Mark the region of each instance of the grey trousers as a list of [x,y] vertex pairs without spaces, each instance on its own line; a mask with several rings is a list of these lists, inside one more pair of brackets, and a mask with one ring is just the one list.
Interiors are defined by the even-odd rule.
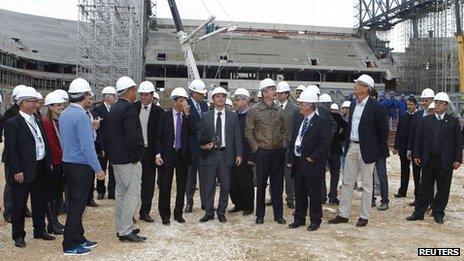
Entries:
[[141,197],[141,182],[142,170],[141,163],[139,162],[135,164],[116,164],[112,165],[114,169],[114,175],[116,183],[115,194],[116,204],[115,208],[116,216],[116,228],[120,236],[125,236],[131,233],[134,228],[133,219],[136,210],[140,203]]
[[376,163],[365,164],[362,158],[359,144],[355,143],[351,143],[348,151],[346,155],[343,177],[343,182],[341,191],[339,212],[341,217],[349,218],[351,212],[353,196],[353,188],[359,174],[361,175],[362,185],[362,189],[361,210],[360,217],[364,219],[369,219],[371,215],[370,209],[371,205],[373,186],[373,171]]

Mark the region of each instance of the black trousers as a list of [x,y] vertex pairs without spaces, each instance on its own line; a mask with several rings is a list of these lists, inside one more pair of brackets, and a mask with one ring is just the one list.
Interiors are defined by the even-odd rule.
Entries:
[[[437,217],[444,217],[445,213],[444,211],[448,202],[452,177],[452,170],[444,170],[442,166],[441,157],[432,155],[422,170],[422,178],[419,189],[419,196],[415,206],[415,210],[419,215],[423,215],[431,202],[432,208],[432,214]],[[433,197],[435,181],[437,184],[437,194]]]
[[235,208],[241,210],[254,209],[254,197],[253,174],[253,166],[248,165],[244,160],[241,165],[232,167],[231,179],[230,190],[230,195],[232,202],[235,206]]
[[[199,164],[200,156],[198,155],[194,155],[196,156],[192,156],[192,163],[188,168],[187,180],[186,187],[186,199],[187,205],[193,205],[193,199],[195,192],[197,183],[197,179]],[[204,200],[202,196],[200,195],[201,202],[201,206],[204,206]]]
[[35,179],[32,183],[11,183],[12,191],[12,209],[11,213],[12,227],[12,237],[14,240],[21,237],[24,238],[26,234],[24,230],[25,212],[27,200],[30,192],[31,196],[31,203],[34,235],[38,235],[45,232],[45,222],[46,208],[47,194],[49,185],[47,183],[48,179],[47,175],[48,175],[44,161],[39,161],[37,164],[37,171]]
[[[114,171],[112,165],[110,164],[109,163],[107,151],[104,152],[106,153],[104,157],[100,157],[98,158],[101,166],[104,172],[105,171],[108,175],[108,196],[110,197],[114,197],[115,195],[115,184]],[[106,180],[97,180],[97,193],[100,194],[105,195],[107,189],[105,185]]]
[[63,170],[67,180],[66,199],[67,197],[68,208],[67,217],[64,232],[62,246],[64,251],[76,248],[81,244],[85,242],[86,238],[84,236],[84,229],[82,223],[82,217],[85,209],[90,188],[93,183],[93,176],[95,175],[93,170],[89,165],[72,163],[63,163]]
[[11,178],[8,171],[7,163],[5,161],[4,165],[5,181],[3,200],[3,206],[4,204],[3,216],[5,217],[11,217],[12,207],[12,189]]
[[312,224],[313,223],[320,225],[322,221],[322,205],[321,190],[324,178],[322,173],[310,173],[315,176],[311,176],[303,170],[303,166],[302,161],[305,159],[301,159],[297,158],[295,162],[294,170],[295,178],[294,177],[295,185],[295,216],[294,214],[295,221],[305,223],[308,210],[308,195],[309,197],[310,220]]
[[398,194],[406,196],[409,183],[410,175],[410,165],[412,165],[413,172],[414,186],[414,194],[416,199],[417,199],[419,191],[420,179],[420,174],[421,170],[419,165],[418,167],[414,162],[408,160],[405,154],[401,154],[403,155],[398,155],[400,156],[401,168],[401,182],[400,187],[398,191]]
[[327,193],[327,189],[326,180],[324,176],[323,178],[321,196],[322,194],[322,202],[326,202],[327,200],[327,195],[329,199],[329,201],[336,201],[338,196],[338,185],[340,174],[341,164],[341,160],[340,155],[335,154],[331,154],[327,159],[328,165],[329,165],[330,177],[330,187],[328,195]]
[[142,172],[141,195],[141,202],[140,213],[139,211],[140,216],[149,214],[151,210],[152,202],[155,188],[156,170],[155,161],[154,156],[146,152],[145,155],[141,162],[142,166]]
[[273,205],[274,219],[283,218],[283,203],[282,199],[285,156],[285,150],[283,149],[270,150],[259,148],[256,153],[257,188],[256,214],[257,218],[264,218],[265,214],[265,194],[268,177],[270,180],[270,186],[272,202]]
[[174,170],[175,168],[176,176],[176,199],[174,213],[174,217],[182,216],[184,204],[184,200],[187,176],[188,165],[185,162],[182,157],[182,151],[173,149],[174,162],[164,162],[160,169],[159,182],[160,180],[159,199],[158,209],[162,219],[169,219],[171,215],[170,203],[171,201],[171,192]]

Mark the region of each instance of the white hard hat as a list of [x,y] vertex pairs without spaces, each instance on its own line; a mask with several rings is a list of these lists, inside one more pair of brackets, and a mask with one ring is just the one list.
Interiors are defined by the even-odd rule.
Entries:
[[16,97],[16,96],[20,90],[28,86],[22,85],[17,85],[17,86],[13,88],[12,93],[12,97]]
[[160,98],[160,97],[158,93],[157,92],[153,92],[154,99],[155,97],[158,101]]
[[234,96],[238,95],[242,95],[247,97],[250,98],[250,94],[249,91],[243,88],[237,88],[234,94]]
[[58,89],[52,92],[56,93],[62,97],[65,101],[69,100],[69,97],[67,92],[61,89]]
[[302,92],[300,96],[297,100],[299,102],[312,103],[316,103],[319,101],[319,97],[318,97],[317,93],[309,89],[306,89],[306,90]]
[[350,108],[351,104],[351,102],[349,101],[344,101],[342,105],[342,108]]
[[338,104],[334,103],[330,106],[330,109],[335,110],[337,110],[338,112],[339,108]]
[[142,81],[144,82],[140,83],[138,90],[139,93],[151,93],[155,92],[155,87],[153,83],[149,81]]
[[233,107],[233,103],[231,99],[227,98],[225,104]]
[[86,80],[82,78],[75,78],[71,83],[69,87],[68,93],[83,93],[90,92],[92,91],[90,85],[87,80]]
[[189,98],[188,97],[188,95],[186,90],[182,87],[178,87],[174,89],[171,93],[170,98],[173,100],[179,97]]
[[284,81],[282,81],[277,84],[277,93],[290,92],[290,87],[288,83]]
[[354,80],[355,83],[356,81],[356,84],[359,80],[360,81],[368,85],[371,89],[374,88],[375,83],[373,78],[370,76],[366,74],[364,74],[359,77],[359,78]]
[[265,78],[265,79],[261,81],[259,85],[259,89],[260,91],[265,88],[269,87],[276,86],[276,85],[275,81],[269,78]]
[[227,92],[224,88],[220,87],[216,87],[211,93],[211,97],[214,97],[214,95],[219,94],[225,94],[223,95],[227,96]]
[[322,103],[332,103],[332,99],[329,94],[323,93],[325,94],[320,95],[319,101]]
[[41,93],[39,92],[37,92],[37,97],[39,100],[43,100],[44,99]]
[[19,100],[22,98],[34,98],[38,99],[37,95],[37,91],[32,87],[25,86],[25,87],[20,89],[17,94],[16,97],[17,100]]
[[120,78],[119,78],[116,83],[116,91],[119,92],[132,87],[135,86],[137,86],[135,82],[129,77],[125,76],[124,76]]
[[321,92],[318,86],[314,85],[310,85],[304,90],[311,90],[315,92],[316,92],[317,95],[321,95]]
[[296,89],[297,90],[304,91],[306,88],[306,86],[304,85],[298,85]]
[[47,106],[53,104],[58,104],[65,103],[66,101],[59,93],[55,92],[50,92],[45,98],[45,104],[43,105]]
[[435,109],[435,102],[431,102],[429,106],[428,105],[428,109]]
[[106,86],[108,87],[104,87],[102,91],[102,95],[109,94],[116,95],[116,90],[115,88],[111,86]]
[[419,98],[434,98],[435,96],[435,94],[433,90],[429,88],[427,88],[423,90],[421,94],[421,97]]
[[451,103],[450,99],[447,93],[443,92],[440,92],[436,94],[433,100],[436,101],[442,101],[446,102]]
[[207,92],[205,83],[202,80],[198,79],[194,79],[189,85],[189,90],[195,92],[203,94],[207,94],[205,93]]

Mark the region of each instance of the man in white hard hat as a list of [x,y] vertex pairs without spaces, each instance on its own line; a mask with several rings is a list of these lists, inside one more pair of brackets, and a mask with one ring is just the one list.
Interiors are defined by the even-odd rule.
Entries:
[[306,224],[306,216],[308,212],[308,197],[309,195],[310,220],[310,224],[307,228],[308,232],[317,230],[322,222],[322,204],[321,191],[325,174],[327,154],[330,144],[330,132],[327,131],[328,127],[328,121],[315,113],[318,100],[317,93],[305,89],[297,100],[300,114],[297,119],[290,144],[294,144],[289,153],[289,161],[293,169],[292,173],[295,180],[295,195],[296,207],[294,217],[294,222],[289,225],[290,228],[296,228]]
[[334,103],[332,103],[330,107],[331,113],[340,113],[339,107],[338,104]]
[[295,91],[295,94],[296,98],[300,98],[299,97],[302,92],[303,91],[307,88],[306,87],[305,85],[298,85]]
[[343,179],[343,183],[340,198],[339,216],[329,221],[330,224],[348,223],[351,212],[353,196],[353,188],[359,173],[362,177],[363,189],[361,204],[361,213],[356,225],[358,227],[366,226],[371,215],[370,211],[371,205],[373,186],[373,172],[375,164],[378,160],[388,149],[387,141],[388,131],[387,117],[385,109],[376,101],[369,97],[369,91],[374,88],[374,82],[373,78],[367,75],[361,75],[355,82],[354,91],[357,97],[356,102],[351,105],[350,111],[353,111],[348,122],[348,133],[346,141],[346,158]]
[[284,169],[285,167],[285,152],[288,146],[288,137],[286,131],[283,110],[274,102],[277,98],[276,85],[272,79],[266,78],[259,83],[259,90],[262,94],[263,99],[259,102],[251,107],[247,116],[246,123],[245,135],[253,152],[256,154],[257,174],[256,219],[255,224],[264,224],[265,208],[265,194],[268,178],[270,179],[271,195],[274,213],[274,220],[281,225],[287,223],[283,217],[283,205],[282,200]]
[[350,112],[350,110],[351,102],[349,101],[344,101],[341,108],[341,114],[345,120],[348,120]]
[[460,166],[462,162],[462,137],[459,119],[447,113],[450,102],[448,94],[441,92],[434,97],[435,107],[435,114],[428,115],[421,120],[420,126],[416,133],[415,147],[413,156],[415,163],[422,166],[422,174],[418,197],[413,214],[405,219],[409,221],[420,220],[424,220],[424,214],[430,203],[430,195],[433,195],[434,184],[437,184],[437,192],[432,201],[432,214],[436,223],[440,224],[444,224],[445,209],[448,202],[453,174],[453,170],[457,170]]
[[59,118],[60,134],[60,142],[63,154],[63,171],[66,177],[67,185],[66,197],[68,205],[67,217],[64,232],[62,247],[64,255],[81,255],[88,254],[91,248],[97,246],[97,242],[87,240],[84,235],[84,229],[82,223],[82,218],[86,205],[93,180],[93,174],[95,173],[98,179],[103,179],[105,175],[98,160],[95,148],[93,128],[90,120],[84,107],[90,106],[92,97],[92,91],[88,82],[80,77],[71,82],[69,89],[69,100],[70,104],[66,110],[62,112]]
[[141,124],[144,143],[144,147],[145,153],[142,162],[142,173],[141,196],[141,205],[139,213],[140,219],[146,222],[154,222],[154,220],[150,215],[150,214],[155,187],[156,174],[155,155],[156,133],[159,120],[161,113],[165,111],[154,103],[154,96],[155,88],[154,84],[149,81],[145,81],[139,84],[138,92],[140,96],[140,100],[134,103]]
[[[290,102],[289,103],[290,91],[290,87],[288,83],[284,81],[280,81],[277,86],[277,103],[283,111],[283,114],[286,130],[289,136],[293,131],[295,124],[295,118],[299,112],[297,106]],[[285,167],[285,190],[286,198],[285,198],[287,205],[290,209],[294,209],[295,205],[294,201],[295,199],[295,194],[293,178],[291,174],[291,168]]]
[[221,87],[217,87],[211,92],[214,105],[214,109],[203,114],[198,131],[198,138],[203,152],[200,158],[199,170],[200,184],[200,192],[203,196],[205,207],[205,214],[199,221],[204,222],[214,219],[214,203],[216,183],[219,179],[220,189],[220,193],[218,205],[216,210],[219,222],[223,223],[227,222],[225,216],[229,199],[231,168],[242,164],[242,143],[239,123],[237,115],[231,111],[225,109],[225,104],[227,95],[227,91]]
[[[420,98],[421,105],[421,109],[414,113],[410,125],[408,142],[407,147],[407,152],[406,156],[409,161],[413,162],[412,156],[414,152],[415,144],[414,146],[416,131],[418,129],[420,129],[420,124],[423,117],[429,115],[428,108],[433,101],[435,94],[432,89],[427,88],[422,91]],[[418,195],[419,191],[419,187],[421,178],[421,168],[413,168],[413,177],[415,186],[414,193],[415,198],[413,202],[408,205],[414,206],[417,200]]]
[[39,92],[37,92],[38,101],[37,104],[37,110],[36,114],[35,114],[37,118],[42,119],[43,116],[42,115],[41,109],[43,108],[44,103],[44,99],[41,93]]
[[[101,165],[103,170],[108,174],[108,199],[115,199],[115,184],[114,171],[112,166],[108,160],[109,147],[108,140],[109,135],[108,120],[108,115],[111,108],[116,101],[117,95],[116,90],[113,86],[108,86],[103,88],[102,93],[103,98],[102,103],[96,106],[93,110],[101,119],[100,126],[97,130],[97,136],[99,136],[101,141],[102,151],[101,155],[99,155],[99,161]],[[105,180],[97,180],[97,192],[98,194],[97,199],[104,199],[106,191]]]
[[20,90],[15,97],[19,107],[19,114],[8,120],[5,127],[5,161],[8,167],[8,172],[11,176],[8,180],[12,185],[12,207],[11,211],[12,233],[12,238],[16,247],[23,248],[27,245],[24,240],[26,233],[24,230],[25,207],[29,193],[31,194],[34,234],[34,239],[53,240],[56,238],[49,235],[46,230],[45,221],[47,195],[48,189],[47,174],[51,169],[51,163],[49,150],[42,123],[34,115],[37,110],[37,93],[33,87],[27,87]]
[[172,109],[166,111],[161,114],[157,130],[156,153],[155,163],[160,167],[159,184],[160,188],[159,195],[158,209],[162,220],[162,224],[169,225],[171,216],[171,192],[174,170],[176,175],[176,198],[174,212],[174,219],[179,223],[185,223],[183,212],[188,167],[192,161],[192,157],[189,140],[189,136],[196,136],[197,124],[191,113],[193,109],[188,104],[188,95],[185,89],[181,87],[177,87],[171,93],[170,97],[172,101]]
[[232,213],[242,211],[244,216],[250,215],[253,213],[254,205],[254,191],[253,176],[254,178],[253,168],[255,159],[247,140],[246,141],[245,132],[246,119],[250,106],[250,95],[249,91],[243,88],[238,88],[235,92],[233,97],[240,127],[242,148],[243,153],[242,156],[242,164],[232,167],[230,194],[231,200],[234,206],[229,212]]
[[144,155],[144,142],[142,133],[142,129],[137,112],[133,104],[136,100],[137,85],[130,77],[124,76],[118,79],[115,86],[119,99],[112,107],[109,113],[108,117],[109,137],[108,141],[109,147],[109,161],[113,165],[116,184],[115,192],[116,202],[116,227],[118,235],[120,241],[137,242],[143,242],[147,238],[138,235],[139,230],[135,230],[133,217],[140,201],[141,187],[142,167],[141,162]]
[[[191,163],[188,169],[186,188],[185,195],[186,193],[186,203],[185,212],[190,214],[193,210],[193,199],[197,185],[198,167],[199,158],[201,151],[199,142],[196,135],[189,135],[189,147],[191,151],[192,158]],[[207,92],[205,83],[201,79],[197,79],[192,81],[189,85],[189,93],[188,104],[191,109],[191,117],[193,117],[195,122],[199,123],[201,119],[203,113],[209,110],[208,104],[205,100],[205,96]],[[201,199],[201,205],[203,209],[204,203],[202,197]]]

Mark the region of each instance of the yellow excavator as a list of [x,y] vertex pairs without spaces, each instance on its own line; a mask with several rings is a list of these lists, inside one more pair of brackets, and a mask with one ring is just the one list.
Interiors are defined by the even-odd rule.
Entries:
[[464,37],[461,24],[461,0],[454,0],[455,9],[456,21],[456,32],[455,36],[457,41],[458,53],[458,58],[460,83],[459,92],[464,92]]

